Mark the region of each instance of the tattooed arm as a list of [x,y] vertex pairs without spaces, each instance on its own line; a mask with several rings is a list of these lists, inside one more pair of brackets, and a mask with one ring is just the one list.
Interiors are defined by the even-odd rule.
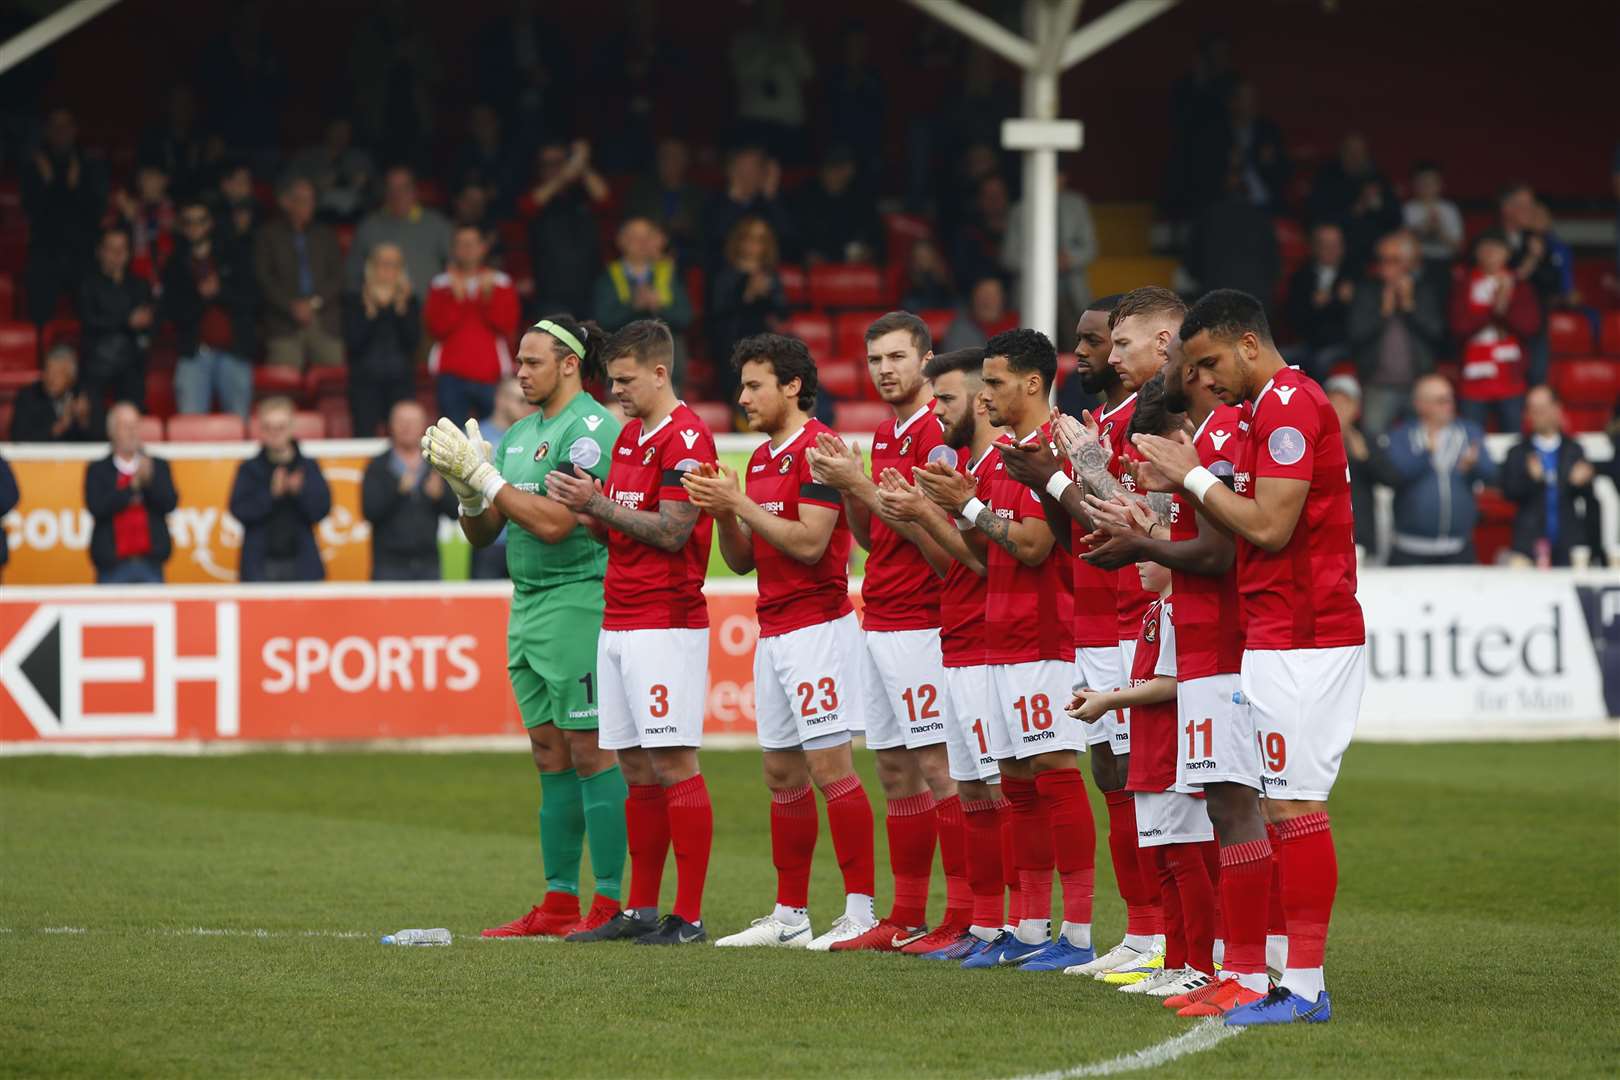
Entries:
[[1043,516],[1028,516],[1019,521],[1001,517],[992,509],[986,507],[979,510],[972,524],[989,539],[1026,566],[1037,566],[1047,558],[1055,543],[1055,537],[1051,526]]
[[699,508],[692,503],[673,499],[661,499],[656,512],[632,510],[596,491],[586,503],[583,512],[610,527],[648,545],[667,552],[678,552],[688,541],[700,513]]

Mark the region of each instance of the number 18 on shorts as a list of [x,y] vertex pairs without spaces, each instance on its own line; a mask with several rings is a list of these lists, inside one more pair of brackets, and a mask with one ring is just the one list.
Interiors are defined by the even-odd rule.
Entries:
[[597,676],[599,688],[599,744],[603,749],[701,747],[708,685],[709,630],[705,628],[659,628],[600,632],[597,653]]

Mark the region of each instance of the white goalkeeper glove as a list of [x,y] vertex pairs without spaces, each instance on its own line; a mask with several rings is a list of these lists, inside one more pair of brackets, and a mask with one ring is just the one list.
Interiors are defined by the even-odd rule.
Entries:
[[489,460],[491,447],[481,436],[475,420],[469,421],[465,434],[446,418],[442,418],[423,436],[422,447],[428,461],[451,485],[461,502],[464,513],[480,513],[506,483]]

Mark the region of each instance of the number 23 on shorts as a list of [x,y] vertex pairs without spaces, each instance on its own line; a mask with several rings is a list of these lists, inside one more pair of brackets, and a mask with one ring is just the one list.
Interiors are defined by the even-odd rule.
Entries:
[[836,680],[831,677],[823,677],[812,682],[808,681],[800,682],[794,690],[799,699],[801,715],[810,717],[834,711],[838,708],[839,700]]

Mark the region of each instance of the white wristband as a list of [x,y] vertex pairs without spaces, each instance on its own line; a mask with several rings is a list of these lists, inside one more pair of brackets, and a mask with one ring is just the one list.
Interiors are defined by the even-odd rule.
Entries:
[[489,475],[485,477],[480,485],[480,489],[484,498],[492,503],[500,490],[508,484],[499,473],[491,469]]
[[986,509],[986,505],[976,497],[971,499],[962,508],[959,515],[961,519],[971,525],[975,523],[979,512]]
[[488,500],[480,495],[473,499],[459,499],[460,515],[464,517],[476,517],[484,513],[488,506]]
[[1056,500],[1060,500],[1068,489],[1074,486],[1074,481],[1065,473],[1060,470],[1050,477],[1045,486],[1046,493]]
[[1197,466],[1187,473],[1182,485],[1187,492],[1195,498],[1202,502],[1207,491],[1220,483],[1219,479],[1205,467]]

